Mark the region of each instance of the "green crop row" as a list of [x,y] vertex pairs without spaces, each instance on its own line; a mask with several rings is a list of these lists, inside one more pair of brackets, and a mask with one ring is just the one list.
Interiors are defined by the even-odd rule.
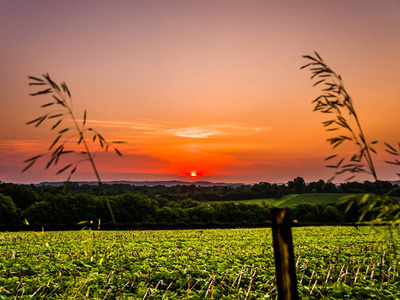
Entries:
[[[200,299],[204,298],[225,299],[275,299],[277,294],[271,232],[269,228],[250,229],[155,231],[93,231],[0,233],[0,299],[140,299]],[[301,298],[356,299],[400,298],[399,262],[396,253],[398,238],[396,234],[387,240],[384,230],[377,232],[368,227],[358,229],[350,227],[311,227],[293,229],[299,294]]]

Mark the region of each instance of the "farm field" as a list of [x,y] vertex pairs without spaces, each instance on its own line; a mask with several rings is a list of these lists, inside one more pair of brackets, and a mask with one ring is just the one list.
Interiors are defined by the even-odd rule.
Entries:
[[277,199],[273,198],[265,198],[261,199],[257,199],[241,200],[221,201],[207,201],[207,203],[213,203],[232,202],[238,203],[253,204],[257,204],[261,205],[265,204],[267,205],[271,205],[277,201]]
[[[271,229],[267,228],[252,229],[155,231],[93,231],[0,233],[0,299],[46,298],[53,299],[199,299],[205,298],[224,299],[275,299],[277,294],[274,273],[274,264]],[[293,229],[299,293],[302,299],[314,299],[324,297],[331,299],[394,299],[400,297],[399,261],[390,248],[391,243],[385,238],[384,231],[376,232],[367,226],[359,229],[351,227],[305,227]],[[397,244],[400,239],[395,235]]]
[[327,203],[338,203],[342,197],[349,195],[350,194],[338,193],[306,193],[302,194],[294,194],[287,196],[282,199],[275,201],[277,202],[271,203],[275,206],[279,206],[281,207],[286,206],[290,206],[303,203],[307,203],[314,204],[322,202]]
[[[342,193],[305,193],[303,194],[293,194],[286,196],[281,199],[269,203],[274,206],[284,207],[285,206],[291,206],[304,203],[316,204],[322,202],[327,204],[332,203],[339,203],[341,200],[341,198],[352,194]],[[400,197],[392,197],[399,200],[400,200]]]
[[[312,204],[324,202],[325,203],[338,203],[341,198],[350,194],[340,193],[306,193],[304,194],[292,194],[285,196],[281,199],[269,198],[260,199],[242,200],[231,200],[237,203],[254,204],[258,204],[262,205],[263,204],[277,206],[282,207],[295,205],[303,203],[310,203]],[[228,202],[230,201],[208,201],[208,203]]]

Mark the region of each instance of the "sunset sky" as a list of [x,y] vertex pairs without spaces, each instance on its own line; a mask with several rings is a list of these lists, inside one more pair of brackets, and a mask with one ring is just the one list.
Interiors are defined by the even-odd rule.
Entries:
[[[65,180],[68,174],[55,175],[57,169],[44,170],[46,159],[26,172],[21,174],[26,159],[46,151],[56,136],[56,132],[50,130],[53,124],[45,122],[37,128],[24,124],[45,112],[39,106],[50,101],[50,96],[29,97],[37,89],[28,86],[28,75],[37,76],[48,72],[56,83],[66,82],[72,94],[74,112],[79,120],[87,108],[88,126],[95,128],[108,140],[124,140],[128,143],[118,146],[123,158],[112,152],[97,153],[96,161],[102,180],[207,180],[215,182],[286,182],[300,175],[307,181],[331,178],[332,170],[325,168],[324,158],[335,153],[325,140],[333,135],[325,132],[321,124],[328,117],[313,111],[311,101],[319,95],[320,89],[313,86],[309,71],[298,69],[307,62],[302,56],[317,51],[330,66],[341,75],[354,102],[368,140],[380,140],[375,158],[379,179],[396,180],[400,169],[386,164],[383,141],[395,144],[400,141],[400,0],[264,1],[193,1],[144,0],[140,1],[42,1],[0,0],[0,113],[0,181],[22,183]],[[89,163],[82,163],[71,180],[96,180]],[[358,180],[371,179],[361,175]]]

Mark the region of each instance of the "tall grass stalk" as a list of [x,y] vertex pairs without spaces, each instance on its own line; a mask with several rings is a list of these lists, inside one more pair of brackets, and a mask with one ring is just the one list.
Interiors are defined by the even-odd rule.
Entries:
[[[94,129],[86,126],[87,120],[87,110],[84,111],[82,121],[78,121],[73,111],[73,106],[71,94],[65,82],[63,82],[59,85],[52,80],[48,74],[43,74],[41,78],[32,76],[29,76],[29,86],[40,86],[42,89],[29,95],[34,97],[45,95],[51,96],[51,101],[41,105],[41,109],[52,109],[46,112],[42,115],[26,123],[28,125],[33,125],[37,127],[45,121],[54,122],[51,131],[53,131],[61,125],[64,120],[71,119],[73,126],[63,128],[57,131],[57,136],[48,148],[48,152],[50,152],[50,158],[47,162],[45,169],[48,169],[51,165],[57,166],[60,158],[68,155],[75,154],[81,157],[81,158],[60,168],[56,174],[56,176],[68,170],[69,174],[63,189],[76,171],[79,164],[85,161],[89,162],[92,168],[98,183],[101,187],[102,182],[94,160],[97,151],[93,153],[90,149],[87,135],[90,134],[92,143],[98,142],[98,148],[108,151],[109,147],[113,148],[117,155],[122,156],[122,154],[114,145],[124,143],[126,141],[115,141],[109,142],[105,140],[101,134]],[[27,165],[21,172],[25,172],[36,163],[36,161],[45,156],[48,153],[42,153],[24,161]],[[76,143],[77,146],[83,147],[82,151],[67,149],[67,144]],[[109,201],[107,199],[107,205],[114,223],[116,223],[114,215]]]
[[[345,173],[352,173],[352,176],[345,180],[348,181],[355,177],[359,172],[365,172],[371,175],[376,182],[378,179],[371,153],[377,154],[375,150],[372,146],[378,143],[377,141],[368,142],[363,130],[354,106],[353,100],[348,93],[345,87],[341,76],[333,71],[323,60],[316,51],[314,56],[302,56],[310,62],[302,66],[301,69],[308,68],[312,74],[311,79],[317,79],[313,86],[323,85],[322,94],[312,101],[314,105],[314,111],[318,111],[325,114],[334,114],[333,118],[323,122],[323,125],[329,132],[341,130],[346,133],[337,135],[326,140],[335,148],[347,141],[352,142],[357,146],[358,150],[350,158],[342,156],[336,164],[326,166],[336,170],[335,175],[328,181],[332,181],[337,175]],[[324,160],[329,160],[339,157],[335,154],[328,157]],[[355,127],[350,124],[353,119],[355,123]]]
[[[336,164],[326,166],[336,170],[334,176],[328,181],[332,181],[338,175],[345,173],[350,173],[353,175],[345,180],[348,181],[355,177],[358,173],[365,173],[370,174],[378,185],[379,194],[357,194],[344,197],[343,202],[348,202],[348,210],[353,205],[359,207],[360,216],[358,221],[363,221],[366,216],[371,220],[371,224],[387,224],[393,226],[400,226],[400,201],[390,195],[397,189],[389,191],[384,191],[380,189],[380,184],[372,157],[376,152],[373,146],[379,142],[376,141],[368,142],[363,130],[352,99],[348,93],[343,83],[342,77],[335,72],[328,66],[316,51],[313,56],[308,55],[303,56],[309,62],[301,67],[301,69],[308,68],[312,74],[311,78],[316,80],[314,86],[323,85],[322,94],[312,101],[314,105],[314,111],[318,111],[325,114],[332,114],[335,116],[322,123],[328,132],[342,132],[326,140],[332,145],[334,149],[339,146],[345,141],[354,143],[358,150],[349,158],[348,156],[335,154],[328,157],[325,160],[339,159]],[[384,143],[386,147],[385,151],[393,156],[400,156],[400,142],[398,146],[399,150],[388,143]],[[386,162],[393,165],[400,166],[399,158]],[[352,120],[356,124],[352,127]],[[400,172],[396,174],[400,177]]]

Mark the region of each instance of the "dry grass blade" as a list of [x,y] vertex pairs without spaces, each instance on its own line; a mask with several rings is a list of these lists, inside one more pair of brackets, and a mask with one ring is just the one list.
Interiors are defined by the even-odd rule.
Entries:
[[43,80],[39,78],[32,76],[28,76],[29,79],[34,80],[39,82],[43,82]]
[[24,163],[25,163],[36,160],[41,157],[45,155],[44,154],[40,154],[40,155],[35,156],[24,161]]
[[43,75],[43,76],[49,83],[52,87],[54,89],[58,91],[60,91],[60,89],[56,83],[52,80],[51,79],[48,73],[44,74]]
[[37,122],[43,117],[38,117],[40,118],[37,118],[33,120],[27,122],[26,125],[32,124]]
[[50,146],[48,150],[51,150],[60,139],[62,136],[61,134],[58,136],[57,137]]
[[43,115],[45,116],[42,116],[38,122],[36,123],[35,127],[38,127],[47,117],[47,115]]
[[22,173],[28,170],[36,161],[33,161],[31,162],[21,171]]
[[29,94],[29,95],[34,96],[45,94],[50,93],[52,89],[51,88],[47,88],[49,89],[44,90],[34,93]]
[[70,164],[66,166],[58,171],[56,174],[57,175],[63,172],[72,166],[72,164]]
[[70,128],[66,128],[58,132],[60,134],[64,133],[70,130]]
[[54,130],[57,126],[58,128],[58,125],[63,121],[61,120],[57,121],[52,127],[51,130]]
[[55,114],[53,115],[52,115],[48,117],[49,119],[56,118],[63,116],[65,114]]
[[116,148],[114,148],[115,152],[120,156],[122,156],[122,153]]
[[60,100],[57,96],[53,95],[53,97],[57,102],[57,104],[59,104],[64,107],[66,107],[65,103],[63,102],[65,101]]
[[71,98],[71,94],[65,82],[64,81],[61,85],[63,89],[63,91],[67,93],[69,97],[70,98]]

